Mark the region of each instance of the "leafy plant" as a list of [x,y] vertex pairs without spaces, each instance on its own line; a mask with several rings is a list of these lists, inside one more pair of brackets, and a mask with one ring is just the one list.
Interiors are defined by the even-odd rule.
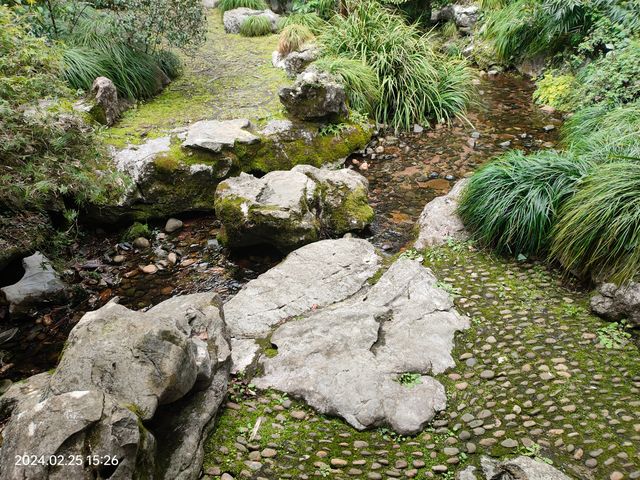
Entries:
[[561,208],[557,223],[552,233],[553,240],[551,248],[552,257],[558,259],[567,270],[585,276],[589,275],[595,278],[607,278],[620,283],[634,278],[640,271],[640,162],[636,160],[617,160],[594,166],[578,185],[574,195]]
[[408,387],[412,387],[418,385],[422,383],[421,374],[415,373],[406,372],[398,375],[397,382],[404,386]]
[[303,25],[295,24],[290,24],[281,30],[277,51],[283,56],[285,56],[291,52],[300,50],[304,44],[309,42],[315,39],[315,37],[309,28]]
[[345,17],[339,15],[334,17],[320,38],[324,55],[358,60],[370,66],[376,74],[381,86],[381,98],[375,113],[376,119],[381,123],[386,123],[397,129],[408,129],[416,123],[428,125],[431,121],[446,122],[456,117],[463,117],[472,95],[470,72],[462,60],[444,58],[433,50],[429,37],[422,34],[415,25],[407,25],[402,17],[373,1],[367,0],[360,2],[348,2],[349,15]]
[[264,0],[220,0],[216,7],[223,13],[227,11],[239,8],[247,8],[255,10],[264,10],[268,8],[268,6]]
[[319,58],[314,64],[316,69],[327,72],[336,77],[346,90],[350,107],[360,112],[373,114],[377,106],[380,99],[380,86],[378,78],[373,70],[361,61],[340,57],[327,57]]
[[626,321],[622,321],[619,323],[611,323],[598,329],[596,333],[601,345],[608,349],[618,349],[623,347],[628,344],[631,338],[631,334],[628,330],[629,326]]
[[313,13],[326,20],[330,18],[335,12],[337,5],[337,0],[296,0],[293,2],[292,11],[295,13],[299,13],[306,14]]
[[458,212],[475,239],[485,246],[491,246],[501,253],[537,255],[545,252],[549,247],[551,229],[555,223],[557,213],[561,205],[575,192],[577,182],[586,174],[589,164],[566,154],[560,154],[554,151],[546,151],[528,155],[518,151],[511,151],[477,171],[471,179],[462,196]]
[[320,136],[337,136],[339,135],[348,128],[348,125],[344,123],[331,123],[324,125],[320,128],[319,128],[318,132]]
[[248,37],[264,36],[271,34],[272,28],[270,19],[264,15],[254,15],[246,18],[240,26],[239,34],[243,36]]
[[148,239],[152,237],[152,232],[148,225],[139,222],[135,222],[129,227],[123,236],[123,239],[127,241],[132,241],[139,237],[143,237]]
[[555,75],[552,73],[547,73],[537,83],[537,87],[533,96],[536,102],[543,105],[548,105],[563,111],[571,110],[572,103],[571,98],[575,82],[575,76],[568,74]]

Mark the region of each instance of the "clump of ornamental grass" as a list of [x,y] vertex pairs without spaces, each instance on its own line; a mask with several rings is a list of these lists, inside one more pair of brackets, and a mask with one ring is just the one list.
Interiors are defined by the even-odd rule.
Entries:
[[264,10],[268,8],[268,6],[264,0],[220,0],[216,7],[221,11],[222,14],[227,11],[232,10],[239,8],[247,8],[255,10]]
[[625,159],[596,165],[578,185],[575,193],[562,207],[552,234],[551,256],[562,264],[564,268],[581,276],[597,279],[605,279],[621,283],[632,279],[640,273],[640,158],[636,159]]
[[540,255],[547,251],[551,242],[551,229],[555,223],[560,206],[575,193],[577,183],[588,171],[589,164],[578,159],[569,154],[552,151],[543,151],[528,155],[515,150],[507,153],[478,170],[471,178],[462,195],[458,212],[464,223],[478,242],[506,254]]
[[292,52],[300,50],[303,45],[315,39],[315,37],[309,28],[303,25],[295,24],[290,24],[281,31],[277,50],[283,57]]
[[254,15],[246,18],[240,26],[239,32],[241,36],[249,37],[253,37],[269,35],[272,31],[271,22],[269,18],[263,15]]
[[281,30],[290,25],[295,24],[307,27],[314,35],[318,35],[326,28],[327,22],[317,14],[314,12],[309,13],[293,13],[287,16],[281,17],[278,21],[278,28]]

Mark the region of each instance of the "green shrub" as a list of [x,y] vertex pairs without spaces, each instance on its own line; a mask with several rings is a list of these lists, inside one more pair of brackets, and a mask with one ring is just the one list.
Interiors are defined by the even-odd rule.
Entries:
[[313,64],[318,70],[325,71],[335,76],[345,87],[347,94],[350,107],[362,113],[373,114],[380,99],[380,86],[378,78],[373,70],[365,64],[358,60],[354,60],[341,57],[322,57]]
[[172,51],[166,50],[162,50],[153,55],[160,68],[171,80],[175,79],[179,77],[182,73],[182,62],[178,55]]
[[254,15],[256,16],[251,16],[245,19],[241,25],[239,33],[243,36],[248,37],[264,36],[272,33],[271,26],[271,22],[269,18],[263,15]]
[[469,72],[462,61],[447,58],[435,53],[429,37],[422,35],[416,26],[406,24],[402,18],[375,2],[364,1],[350,4],[350,13],[347,17],[336,16],[319,39],[325,55],[345,57],[361,61],[370,66],[378,77],[381,87],[381,100],[376,111],[376,119],[397,129],[407,129],[417,123],[429,125],[431,121],[445,122],[456,116],[462,117],[472,95]]
[[292,13],[291,15],[282,17],[278,20],[278,28],[281,30],[288,26],[294,24],[306,26],[314,35],[318,35],[327,27],[327,22],[315,13]]
[[216,7],[223,13],[227,11],[239,8],[249,8],[255,10],[264,10],[268,8],[268,6],[264,0],[220,0]]
[[337,0],[294,0],[292,7],[292,12],[305,14],[314,13],[324,20],[329,19],[335,13],[337,5]]
[[575,87],[575,76],[568,74],[555,75],[552,73],[546,73],[537,83],[537,87],[533,97],[536,102],[543,105],[548,105],[562,111],[566,111],[571,110],[572,103],[571,100],[572,94]]
[[290,24],[281,31],[277,50],[283,57],[291,52],[300,50],[303,45],[315,39],[315,37],[309,28],[303,25],[295,24]]
[[636,160],[623,160],[597,165],[579,184],[575,195],[561,208],[557,224],[553,231],[552,257],[559,260],[566,269],[580,275],[620,282],[630,280],[640,273],[640,159]]
[[579,108],[602,102],[614,105],[624,104],[640,98],[640,41],[636,40],[618,51],[614,51],[592,62],[580,70],[577,75],[577,88],[574,93],[575,103]]
[[481,168],[471,178],[461,198],[458,211],[461,218],[476,240],[483,245],[495,248],[499,253],[538,255],[546,252],[550,244],[550,233],[560,206],[575,192],[576,184],[588,169],[588,164],[569,155],[550,151],[544,151],[528,155],[514,150]]

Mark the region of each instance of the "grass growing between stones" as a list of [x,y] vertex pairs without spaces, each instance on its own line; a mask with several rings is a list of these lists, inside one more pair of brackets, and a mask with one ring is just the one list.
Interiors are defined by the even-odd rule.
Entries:
[[[205,471],[215,478],[226,471],[238,478],[253,476],[268,478],[451,478],[468,464],[478,465],[482,454],[504,457],[524,455],[545,459],[575,478],[599,480],[619,471],[628,479],[640,474],[637,458],[640,451],[640,367],[637,362],[638,349],[630,342],[608,345],[601,341],[600,329],[608,324],[588,312],[588,295],[562,283],[560,275],[538,264],[505,262],[464,242],[424,251],[425,265],[431,268],[441,281],[456,290],[457,309],[471,318],[471,328],[457,336],[453,355],[457,367],[437,377],[447,388],[448,406],[422,434],[410,438],[398,436],[384,428],[359,433],[339,419],[320,416],[304,405],[273,391],[259,392],[238,378],[230,390],[230,404],[224,409],[206,446]],[[277,453],[267,459],[258,454],[268,447]],[[258,437],[248,440],[259,418]]]
[[138,144],[149,138],[161,136],[175,128],[185,126],[195,121],[206,119],[221,119],[246,118],[260,125],[269,120],[283,117],[282,108],[277,93],[279,88],[289,83],[284,71],[271,67],[271,54],[277,47],[277,35],[268,35],[257,38],[225,34],[219,10],[210,10],[206,44],[191,56],[183,56],[184,66],[183,74],[154,99],[140,104],[134,109],[127,111],[115,126],[104,130],[101,135],[105,142],[120,148],[129,143]]

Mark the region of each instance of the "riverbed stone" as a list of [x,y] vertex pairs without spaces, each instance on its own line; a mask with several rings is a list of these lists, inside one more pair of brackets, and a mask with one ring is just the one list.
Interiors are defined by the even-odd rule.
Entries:
[[417,250],[440,245],[449,240],[456,240],[463,241],[468,239],[469,235],[464,226],[456,211],[458,207],[460,196],[468,181],[465,178],[457,183],[447,195],[443,196],[437,197],[427,204],[423,210],[418,221],[419,234],[414,246]]
[[223,226],[218,239],[228,247],[243,247],[262,244],[270,244],[285,252],[317,240],[322,236],[340,236],[349,231],[364,229],[372,220],[373,212],[367,201],[368,183],[364,177],[350,169],[332,170],[319,169],[308,165],[295,166],[291,171],[274,171],[260,178],[245,174],[226,180],[217,188],[215,205],[216,213]]
[[[468,320],[458,315],[448,294],[437,287],[436,277],[418,262],[410,259],[398,259],[375,285],[342,302],[317,310],[277,328],[271,337],[271,343],[278,348],[276,357],[263,359],[264,374],[253,381],[260,388],[273,388],[304,399],[321,413],[340,416],[357,429],[386,425],[402,434],[416,434],[447,404],[444,387],[428,374],[440,373],[454,365],[451,354],[454,332],[468,327]],[[398,376],[402,371],[420,374],[411,384],[403,384]]]
[[622,287],[612,283],[605,283],[600,285],[597,290],[597,294],[591,297],[591,310],[598,315],[610,321],[619,321],[623,319],[627,319],[640,326],[640,283],[636,282],[630,282]]
[[9,312],[14,318],[26,315],[30,308],[46,302],[62,299],[66,295],[67,287],[46,257],[38,251],[32,255],[23,259],[22,263],[24,270],[24,274],[18,282],[0,289],[1,295],[9,306]]

